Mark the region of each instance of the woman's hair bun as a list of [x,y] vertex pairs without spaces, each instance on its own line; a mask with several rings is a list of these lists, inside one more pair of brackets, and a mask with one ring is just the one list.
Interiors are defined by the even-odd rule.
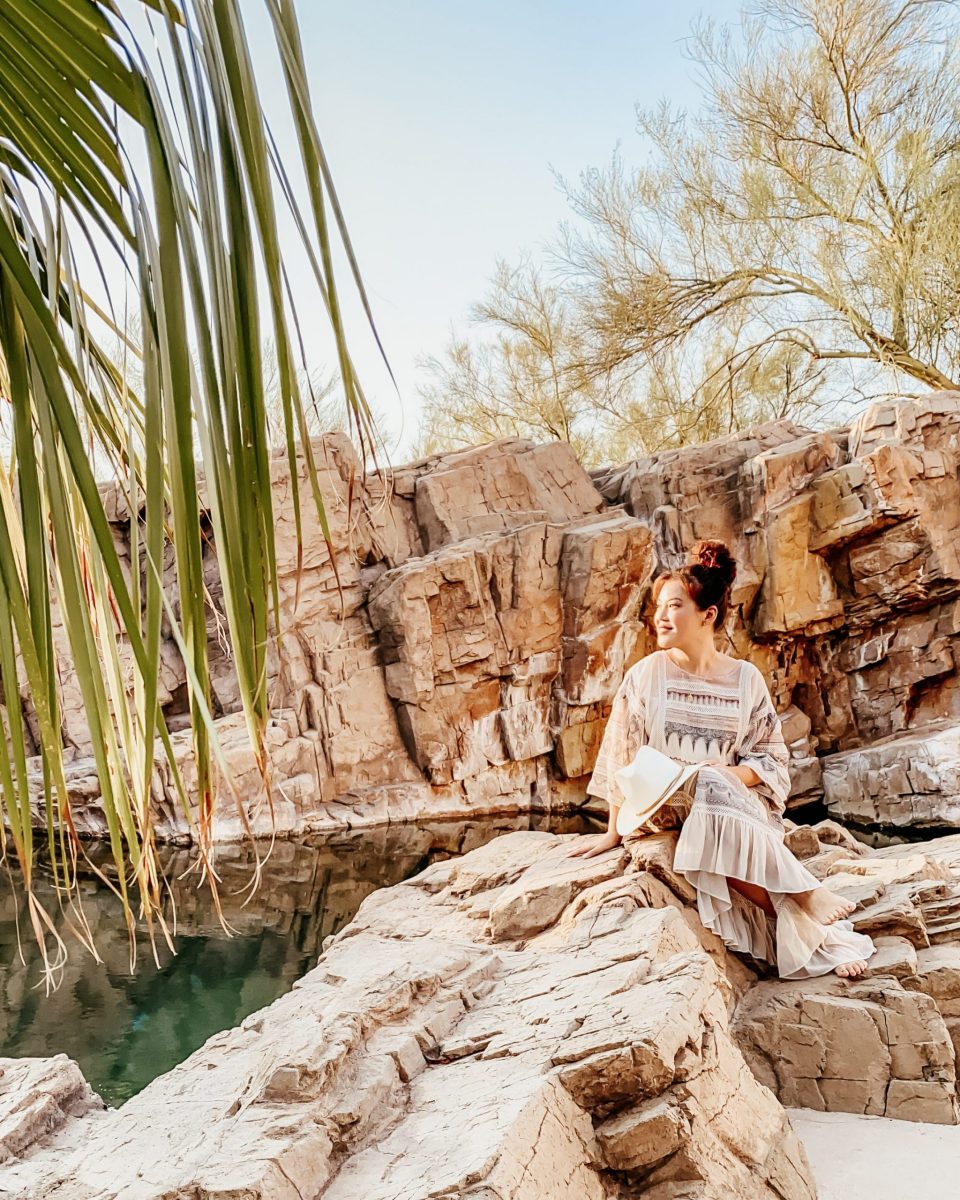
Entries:
[[729,549],[724,542],[713,540],[701,540],[696,543],[689,554],[689,563],[709,570],[718,572],[718,577],[722,580],[725,587],[730,587],[736,578],[737,570],[736,563]]

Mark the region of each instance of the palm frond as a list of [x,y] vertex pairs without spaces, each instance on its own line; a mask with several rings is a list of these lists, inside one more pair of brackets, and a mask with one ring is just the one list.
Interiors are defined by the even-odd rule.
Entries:
[[[10,469],[0,473],[0,679],[3,689],[0,783],[10,837],[31,898],[33,849],[25,704],[33,714],[42,765],[44,821],[57,880],[69,895],[82,846],[73,829],[65,766],[52,611],[61,616],[90,731],[114,865],[110,875],[133,929],[134,900],[150,923],[159,918],[163,884],[150,817],[158,745],[190,824],[205,877],[215,888],[211,838],[214,807],[223,784],[211,703],[203,558],[204,520],[211,523],[221,571],[226,615],[249,736],[269,795],[267,660],[271,640],[281,634],[263,345],[271,343],[276,357],[285,445],[296,490],[298,454],[305,453],[313,499],[329,544],[329,531],[307,437],[307,411],[296,364],[299,332],[284,269],[277,203],[293,205],[295,224],[330,322],[347,404],[363,450],[374,451],[376,430],[350,357],[333,265],[333,239],[345,247],[352,278],[379,342],[310,106],[301,44],[291,0],[265,0],[282,63],[311,219],[304,218],[268,127],[238,0],[138,0],[162,49],[152,58],[113,0],[7,0],[0,28],[0,374],[0,394],[10,413]],[[186,666],[196,793],[187,795],[160,700],[158,678],[163,620],[170,620]],[[120,562],[97,477],[98,467],[112,473],[123,489],[130,516],[131,567]],[[140,331],[135,378],[103,348],[105,331],[126,337],[121,317],[133,292]],[[168,540],[174,550],[177,604],[163,592],[163,556]],[[96,279],[79,278],[73,243],[79,238],[94,257]],[[117,277],[124,281],[99,302],[92,293]],[[42,945],[53,928],[38,916],[33,923]],[[292,496],[300,534],[300,496]]]

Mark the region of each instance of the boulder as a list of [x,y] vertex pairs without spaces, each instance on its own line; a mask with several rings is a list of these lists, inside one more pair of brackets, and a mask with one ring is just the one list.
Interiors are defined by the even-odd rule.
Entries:
[[868,747],[828,756],[822,760],[824,795],[828,811],[836,818],[863,826],[931,828],[960,827],[960,723],[951,723],[880,741]]
[[77,1065],[64,1054],[45,1059],[33,1058],[0,1058],[0,1165],[17,1161],[31,1152],[37,1145],[56,1135],[69,1123],[102,1111],[104,1106],[98,1096],[90,1088]]
[[[519,831],[368,897],[354,920],[329,942],[317,966],[275,1003],[222,1034],[115,1111],[78,1111],[40,1142],[22,1141],[0,1165],[0,1192],[13,1198],[152,1200],[180,1195],[278,1200],[457,1196],[530,1200],[550,1194],[580,1200],[681,1193],[684,1189],[763,1200],[814,1200],[815,1190],[804,1154],[777,1099],[751,1074],[729,1030],[729,1010],[735,999],[720,956],[709,952],[679,903],[650,907],[664,885],[642,870],[626,870],[623,850],[587,861],[568,858],[568,837]],[[537,912],[536,920],[511,927],[495,918],[506,898],[518,914]]]
[[846,981],[833,976],[811,980],[759,983],[741,1001],[733,1025],[734,1036],[757,1078],[776,1093],[784,1105],[825,1111],[843,1111],[943,1124],[957,1124],[956,1073],[952,1043],[941,1013],[931,996],[906,989],[898,979],[870,974],[870,979]]

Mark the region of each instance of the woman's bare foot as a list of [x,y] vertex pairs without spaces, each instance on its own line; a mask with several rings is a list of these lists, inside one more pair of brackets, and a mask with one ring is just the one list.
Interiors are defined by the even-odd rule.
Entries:
[[860,976],[867,970],[867,964],[865,960],[856,960],[848,963],[842,964],[835,968],[835,973],[839,976],[847,978],[855,978]]
[[851,902],[821,886],[808,892],[794,894],[794,898],[807,914],[820,924],[828,925],[847,917],[855,910],[856,904]]

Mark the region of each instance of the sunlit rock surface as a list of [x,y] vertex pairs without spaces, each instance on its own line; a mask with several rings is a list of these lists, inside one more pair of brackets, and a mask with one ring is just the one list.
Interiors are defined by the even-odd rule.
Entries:
[[[873,403],[846,429],[811,431],[782,420],[708,443],[586,473],[565,442],[542,445],[511,439],[435,457],[363,479],[349,440],[332,434],[314,445],[336,563],[333,569],[301,468],[304,552],[299,564],[286,459],[273,461],[283,635],[268,681],[276,707],[268,738],[275,786],[268,804],[243,726],[221,611],[222,593],[213,549],[206,560],[214,706],[239,796],[255,832],[294,833],[423,817],[572,808],[583,801],[612,698],[625,668],[654,646],[647,626],[651,582],[703,536],[729,541],[740,567],[722,648],[756,663],[769,681],[792,753],[792,804],[822,801],[844,820],[888,829],[960,827],[960,673],[960,393]],[[57,640],[75,822],[83,832],[104,831],[83,712],[58,625]],[[186,679],[174,642],[166,640],[159,687],[173,728],[186,721]],[[177,798],[161,769],[154,788],[157,836],[176,839],[185,832]],[[214,831],[220,839],[240,838],[244,826],[229,793],[223,789]],[[106,494],[118,545],[128,557],[129,518],[120,492]],[[189,744],[181,732],[174,737],[190,784]]]
[[0,1059],[0,1166],[28,1156],[36,1146],[56,1136],[68,1122],[103,1110],[103,1104],[90,1088],[76,1064],[64,1054],[48,1058]]
[[960,936],[945,925],[943,901],[960,895],[960,835],[870,851],[831,820],[789,831],[814,873],[860,903],[854,923],[877,938],[878,951],[865,978],[782,981],[730,953],[700,925],[688,886],[672,870],[675,833],[627,840],[622,847],[589,860],[568,858],[569,834],[513,832],[367,897],[354,921],[326,942],[319,964],[280,999],[206,1045],[117,1110],[101,1110],[68,1059],[0,1063],[0,1193],[22,1200],[158,1200],[162,1197],[349,1200],[465,1196],[474,1200],[727,1197],[791,1200],[815,1195],[805,1158],[780,1105],[940,1124],[957,1124],[957,1050],[960,1046]]
[[[761,1200],[812,1200],[814,1193],[806,1158],[776,1097],[753,1076],[730,1031],[730,1015],[755,973],[729,956],[669,885],[669,838],[653,840],[642,851],[656,875],[638,865],[631,846],[588,861],[566,858],[569,837],[546,833],[510,833],[459,859],[438,863],[405,883],[375,892],[290,993],[220,1036],[117,1110],[58,1110],[44,1134],[11,1136],[0,1169],[0,1193],[23,1200],[153,1200],[176,1197],[267,1200],[425,1199],[442,1195],[487,1200],[589,1200],[614,1197],[743,1197]],[[0,1082],[18,1065],[6,1059]]]

